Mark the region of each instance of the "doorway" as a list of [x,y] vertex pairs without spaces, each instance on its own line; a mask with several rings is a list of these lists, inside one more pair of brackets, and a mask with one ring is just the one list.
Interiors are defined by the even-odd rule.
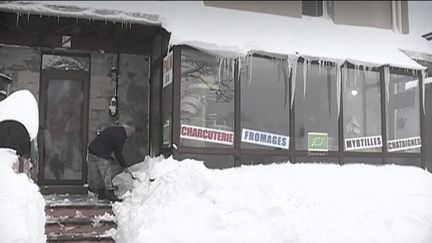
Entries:
[[54,185],[81,186],[85,184],[87,180],[86,152],[88,131],[89,73],[89,68],[90,58],[84,56],[52,55],[42,55],[42,65],[40,89],[40,117],[39,156],[38,181],[40,185]]

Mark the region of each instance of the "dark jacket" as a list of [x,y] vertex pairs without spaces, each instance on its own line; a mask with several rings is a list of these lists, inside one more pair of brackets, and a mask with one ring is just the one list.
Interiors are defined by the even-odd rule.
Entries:
[[127,137],[125,129],[122,127],[110,127],[105,129],[89,144],[88,149],[90,153],[99,157],[110,160],[115,160],[111,155],[113,151],[118,162],[123,169],[127,167],[123,154],[123,147]]
[[0,148],[7,148],[14,149],[17,155],[25,158],[29,158],[31,146],[29,133],[28,133],[26,128],[20,123],[16,121],[12,120],[6,120],[1,122],[0,123]]

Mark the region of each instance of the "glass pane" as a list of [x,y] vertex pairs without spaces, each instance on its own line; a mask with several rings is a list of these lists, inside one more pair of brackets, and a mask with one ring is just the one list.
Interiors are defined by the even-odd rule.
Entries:
[[420,152],[421,143],[420,134],[420,115],[418,78],[408,75],[397,74],[391,73],[388,88],[388,99],[386,117],[387,115],[387,149],[391,152]]
[[381,152],[383,143],[381,133],[381,120],[380,73],[375,71],[371,71],[348,68],[343,68],[344,80],[343,85],[344,129],[344,149],[347,151],[370,152]]
[[289,94],[289,86],[287,68],[287,62],[285,61],[254,57],[250,57],[248,65],[242,63],[241,67],[245,67],[241,71],[241,104],[242,148],[250,148],[275,149],[273,148],[285,149],[289,149],[289,111],[290,107]]
[[162,146],[165,147],[170,147],[171,143],[171,129],[172,119],[171,121],[172,113],[172,84],[169,84],[169,85],[163,88],[162,95],[163,119],[162,117],[163,125],[163,137]]
[[87,72],[89,71],[89,67],[90,59],[87,57],[68,56],[54,55],[43,55],[42,60],[42,69],[45,70],[51,70],[74,71],[83,71]]
[[297,66],[296,84],[295,91],[295,122],[296,150],[308,150],[308,144],[311,144],[311,138],[324,138],[327,142],[329,151],[334,151],[338,150],[338,117],[336,75],[336,67],[331,65],[321,65],[314,63],[307,65],[299,62]]
[[44,130],[45,153],[44,164],[45,179],[82,179],[82,142],[80,134],[82,134],[83,91],[82,90],[82,81],[50,79],[47,83],[47,104],[45,113],[46,115],[46,127]]
[[215,57],[205,53],[193,50],[183,49],[181,56],[181,73],[180,114],[181,128],[180,134],[181,140],[181,145],[188,147],[232,147],[234,142],[234,75],[232,61]]

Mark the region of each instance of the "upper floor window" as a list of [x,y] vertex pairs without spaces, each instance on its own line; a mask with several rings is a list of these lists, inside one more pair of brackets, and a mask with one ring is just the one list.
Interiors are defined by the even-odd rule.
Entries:
[[302,1],[302,13],[303,15],[314,16],[322,16],[323,14],[323,1]]

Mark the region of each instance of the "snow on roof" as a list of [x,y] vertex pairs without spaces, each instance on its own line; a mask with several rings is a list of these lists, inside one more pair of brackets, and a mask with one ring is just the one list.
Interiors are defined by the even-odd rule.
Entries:
[[[344,25],[336,25],[327,17],[310,17],[296,18],[244,11],[218,8],[205,6],[202,1],[105,1],[101,2],[83,1],[56,1],[42,2],[12,2],[0,4],[0,10],[61,16],[79,17],[91,19],[119,20],[132,23],[151,24],[159,24],[171,33],[170,45],[186,44],[224,56],[246,55],[252,50],[280,54],[293,54],[305,57],[337,62],[344,60],[358,65],[375,66],[389,65],[397,67],[412,69],[426,69],[405,55],[400,49],[432,54],[432,45],[418,35],[419,27],[414,24],[410,23],[415,31],[407,35],[399,34],[389,30],[367,27]],[[413,8],[418,2],[409,2],[410,14],[410,19],[418,20],[426,18],[432,4],[422,6],[422,8]]]
[[29,14],[36,14],[59,17],[69,17],[100,20],[116,22],[130,23],[134,23],[146,25],[160,25],[157,15],[148,14],[140,12],[129,12],[99,8],[94,8],[82,7],[76,4],[72,4],[68,5],[60,4],[43,3],[18,1],[13,2],[0,3],[0,10],[19,13],[24,15]]

